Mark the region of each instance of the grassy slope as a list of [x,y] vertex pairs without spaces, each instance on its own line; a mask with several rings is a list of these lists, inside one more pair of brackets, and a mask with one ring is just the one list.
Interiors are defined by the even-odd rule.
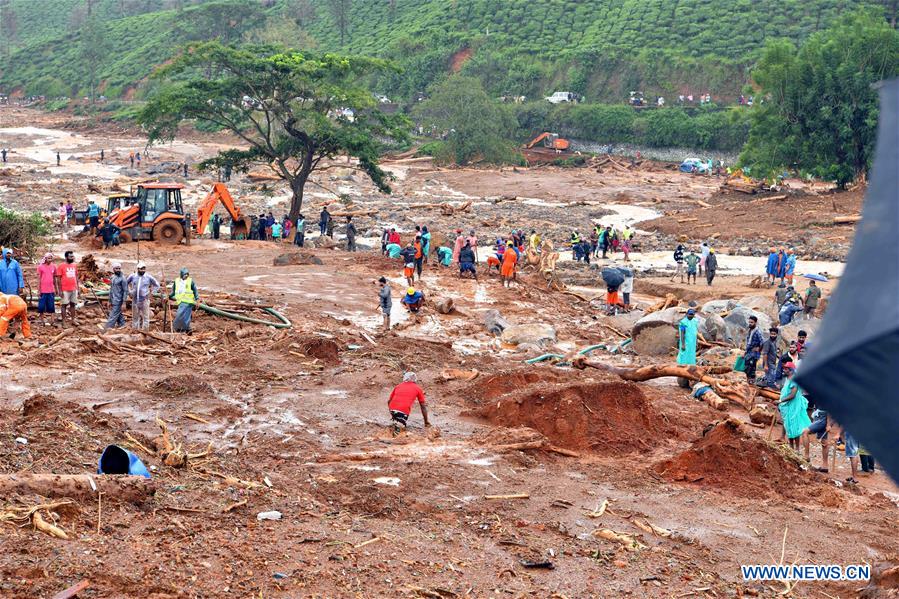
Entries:
[[[432,32],[456,33],[465,36],[482,36],[489,31],[499,44],[521,51],[552,57],[567,50],[614,45],[637,51],[645,48],[676,50],[695,57],[708,55],[739,60],[759,48],[766,37],[788,37],[797,41],[828,24],[836,15],[863,3],[858,0],[541,0],[397,0],[392,22],[387,2],[357,0],[353,6],[347,49],[356,52],[375,53],[399,38]],[[339,40],[333,18],[323,3],[317,3],[318,18],[311,24],[310,31],[325,47],[338,49]]]
[[[556,89],[572,89],[592,99],[620,100],[629,88],[673,95],[678,90],[708,90],[729,95],[736,94],[746,78],[746,68],[767,37],[787,37],[799,41],[812,32],[827,26],[839,14],[874,0],[540,0],[396,0],[393,12],[389,0],[354,0],[345,45],[341,47],[335,21],[326,2],[313,2],[317,16],[303,27],[323,50],[386,55],[396,59],[407,71],[401,76],[378,82],[378,89],[405,100],[446,74],[452,54],[469,46],[475,51],[463,70],[481,79],[492,93],[522,94],[534,98]],[[74,5],[83,0],[13,0],[18,14],[20,38],[25,45],[0,65],[0,89],[17,89],[50,95],[73,95],[83,91],[86,70],[79,62],[77,35],[68,25]],[[113,97],[147,76],[155,65],[167,59],[179,43],[212,35],[201,19],[209,4],[182,11],[163,11],[121,18],[119,0],[97,0],[96,14],[107,20],[108,57],[100,69],[107,95]],[[161,4],[162,0],[126,0],[133,8]],[[289,0],[279,0],[267,13],[276,14]],[[233,23],[237,30],[255,27],[239,20]],[[246,5],[260,6],[258,0],[235,0]]]
[[[166,61],[180,45],[191,41],[215,36],[215,29],[209,24],[214,20],[213,13],[233,2],[223,1],[183,9],[151,12],[130,17],[108,20],[104,23],[106,44],[105,58],[99,68],[102,91],[112,98],[118,96],[147,77],[155,66]],[[84,82],[87,78],[87,69],[80,57],[79,32],[75,30],[46,40],[39,39],[16,51],[3,66],[0,86],[49,96],[85,94]],[[241,30],[240,23],[230,28],[230,34],[239,37]],[[241,3],[255,8],[259,4]]]

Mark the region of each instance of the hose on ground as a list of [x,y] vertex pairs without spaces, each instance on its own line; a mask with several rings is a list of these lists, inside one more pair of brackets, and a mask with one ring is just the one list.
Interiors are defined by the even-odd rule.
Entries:
[[[526,360],[525,363],[530,365],[553,359],[561,359],[565,356],[558,354],[547,353],[537,357]],[[577,352],[578,355],[586,355],[598,349],[607,349],[606,344],[594,344]],[[561,362],[557,365],[567,365],[569,362]]]

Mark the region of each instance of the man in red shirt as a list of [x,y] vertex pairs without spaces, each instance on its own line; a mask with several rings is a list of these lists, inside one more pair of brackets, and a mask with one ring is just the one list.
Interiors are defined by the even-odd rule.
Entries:
[[78,288],[77,267],[75,263],[74,253],[71,251],[65,251],[65,261],[57,266],[56,273],[56,279],[58,287],[58,292],[61,297],[61,320],[64,327],[67,311],[71,320],[75,325],[75,309],[78,298]]
[[405,429],[407,425],[407,421],[414,403],[418,401],[426,429],[430,426],[424,393],[422,389],[417,385],[415,372],[406,372],[403,377],[403,383],[399,384],[392,390],[388,403],[395,434],[399,432],[401,426]]

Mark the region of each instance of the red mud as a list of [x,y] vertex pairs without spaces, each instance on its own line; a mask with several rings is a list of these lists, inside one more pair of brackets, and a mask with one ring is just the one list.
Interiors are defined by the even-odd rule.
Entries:
[[[476,413],[495,424],[511,427],[525,426],[537,430],[559,446],[582,450],[591,450],[606,454],[620,454],[656,447],[668,432],[668,428],[637,385],[620,381],[551,385],[545,383],[485,404]],[[518,374],[528,380],[528,373]]]
[[320,360],[327,364],[339,364],[340,362],[338,345],[332,340],[320,337],[309,337],[302,339],[299,343],[301,349],[300,351],[306,356]]
[[801,470],[798,464],[787,459],[773,446],[747,433],[739,422],[729,419],[719,423],[692,444],[690,448],[655,465],[653,469],[668,480],[695,483],[705,486],[715,487],[742,497],[756,497],[785,496],[800,499],[817,498],[820,503],[833,508],[843,503],[836,489],[818,484],[820,480],[812,473]]

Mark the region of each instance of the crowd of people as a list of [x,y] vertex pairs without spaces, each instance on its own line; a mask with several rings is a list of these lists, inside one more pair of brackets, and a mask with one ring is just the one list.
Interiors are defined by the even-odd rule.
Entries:
[[[29,288],[37,290],[37,307],[38,323],[42,326],[80,326],[77,310],[82,294],[83,282],[73,251],[65,251],[60,263],[52,253],[45,254],[36,268],[34,282]],[[161,288],[159,281],[147,272],[144,262],[136,263],[135,271],[127,276],[123,275],[121,262],[111,263],[112,274],[109,278],[108,309],[104,330],[124,327],[126,323],[125,314],[130,303],[132,329],[149,330],[153,297]],[[16,332],[8,330],[14,323],[19,322],[23,339],[30,339],[32,331],[27,309],[25,276],[18,261],[13,258],[12,249],[4,248],[0,262],[0,337],[15,338]],[[193,309],[199,301],[199,294],[188,268],[181,268],[179,275],[166,290],[168,299],[174,302],[176,309],[172,322],[172,331],[190,334]],[[57,317],[57,297],[60,311]],[[97,300],[97,293],[91,295]]]

